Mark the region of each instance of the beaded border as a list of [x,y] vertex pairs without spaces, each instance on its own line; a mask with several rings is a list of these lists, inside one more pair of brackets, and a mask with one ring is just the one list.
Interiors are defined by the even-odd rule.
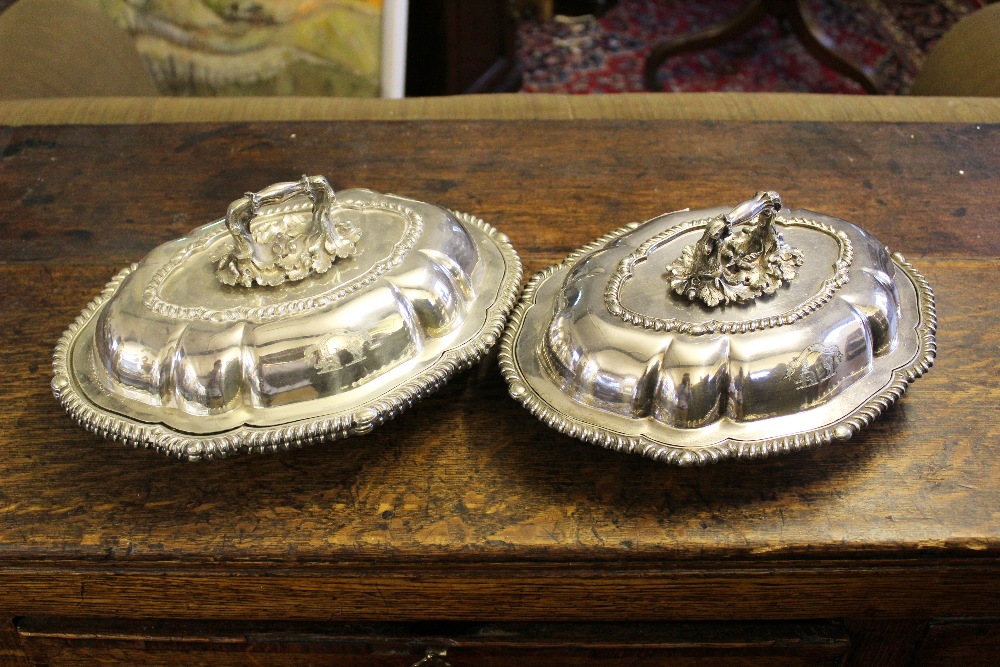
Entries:
[[[171,273],[184,262],[189,254],[205,243],[204,236],[199,236],[182,248],[154,274],[143,293],[143,304],[155,313],[173,319],[215,321],[219,322],[244,320],[255,323],[261,323],[303,313],[313,309],[325,307],[372,283],[401,262],[409,251],[414,246],[422,231],[422,217],[408,207],[382,200],[361,202],[353,200],[338,201],[339,207],[362,211],[367,209],[382,210],[399,215],[406,221],[406,228],[403,235],[386,257],[375,263],[362,274],[350,282],[335,286],[325,293],[265,307],[238,306],[221,310],[198,307],[186,307],[167,302],[159,295],[162,284]],[[312,206],[311,202],[274,207],[262,215],[271,216],[303,210]]]
[[87,323],[115,293],[120,284],[139,264],[134,264],[120,271],[88,305],[62,335],[54,351],[52,389],[55,396],[73,419],[86,429],[100,436],[137,448],[148,448],[189,461],[221,458],[242,452],[263,453],[291,449],[318,442],[364,434],[400,414],[418,400],[438,390],[456,373],[475,365],[499,340],[508,316],[516,300],[522,276],[522,264],[507,236],[476,216],[452,211],[459,221],[475,227],[489,238],[500,252],[505,269],[494,301],[487,310],[485,322],[477,335],[463,344],[448,350],[429,368],[378,398],[347,413],[304,420],[281,426],[267,427],[240,426],[224,433],[202,436],[175,431],[163,425],[134,420],[104,409],[90,402],[70,381],[68,356],[75,338]]
[[631,223],[592,242],[571,253],[562,263],[552,266],[534,275],[523,291],[519,302],[512,312],[500,344],[499,361],[501,372],[509,387],[510,395],[547,426],[571,437],[615,451],[638,454],[658,461],[681,466],[700,465],[730,459],[757,459],[777,454],[801,450],[829,443],[835,440],[846,440],[867,426],[897,401],[905,391],[909,383],[926,373],[933,365],[936,355],[936,335],[937,320],[933,291],[926,279],[899,253],[892,253],[893,262],[907,275],[915,287],[920,318],[914,330],[918,337],[918,348],[911,362],[894,370],[885,386],[858,408],[829,426],[780,437],[746,441],[729,439],[703,446],[691,447],[654,440],[646,436],[630,436],[573,418],[553,408],[530,385],[520,373],[514,350],[527,311],[533,306],[536,291],[543,282],[557,272],[573,265],[581,258],[638,227],[640,223]]
[[744,333],[792,324],[817,310],[831,299],[836,291],[849,281],[849,270],[854,258],[853,245],[845,233],[821,222],[802,218],[786,219],[778,217],[776,221],[786,226],[799,226],[815,229],[836,238],[840,246],[840,254],[834,265],[834,275],[824,281],[818,293],[794,308],[773,316],[746,320],[732,321],[711,320],[703,323],[653,317],[630,309],[621,302],[620,294],[624,285],[632,276],[635,265],[648,260],[650,252],[663,242],[709,223],[711,219],[694,220],[679,224],[655,235],[643,243],[632,253],[623,258],[607,283],[604,296],[606,306],[609,312],[627,323],[656,331],[668,332],[673,331],[684,334],[699,335],[714,333]]

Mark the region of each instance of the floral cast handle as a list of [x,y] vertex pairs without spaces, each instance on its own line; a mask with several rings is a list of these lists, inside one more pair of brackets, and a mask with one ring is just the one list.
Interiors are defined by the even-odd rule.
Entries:
[[[256,193],[249,193],[232,203],[227,210],[226,225],[235,240],[232,249],[218,261],[217,276],[224,284],[251,287],[255,285],[272,286],[304,279],[309,275],[326,273],[336,261],[356,254],[361,232],[353,222],[334,220],[330,212],[336,203],[336,196],[324,176],[304,176],[299,181],[274,184]],[[311,220],[304,222],[291,215],[283,216],[280,221],[258,230],[257,238],[251,233],[250,224],[263,206],[277,204],[299,195],[306,195],[313,204]]]
[[777,192],[757,192],[755,197],[739,205],[729,213],[710,220],[701,238],[696,244],[685,247],[680,257],[667,267],[670,285],[676,293],[693,301],[700,300],[710,308],[721,304],[742,303],[776,292],[781,285],[795,277],[798,267],[803,264],[803,254],[786,243],[773,224],[781,207],[781,199]]

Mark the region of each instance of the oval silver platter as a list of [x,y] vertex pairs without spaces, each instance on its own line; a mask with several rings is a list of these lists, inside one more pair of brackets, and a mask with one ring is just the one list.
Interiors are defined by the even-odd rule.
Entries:
[[913,380],[931,368],[936,350],[934,297],[928,282],[899,254],[892,254],[872,236],[850,222],[808,211],[782,209],[778,193],[764,192],[736,207],[675,212],[618,229],[572,253],[565,261],[532,277],[515,309],[501,343],[500,364],[512,396],[549,427],[591,443],[679,465],[701,464],[732,458],[757,458],[849,438],[889,407]]
[[274,185],[233,202],[226,217],[158,248],[114,277],[64,334],[55,349],[53,391],[70,415],[84,427],[105,437],[190,460],[218,458],[242,452],[269,452],[368,432],[445,383],[454,373],[477,362],[497,342],[520,285],[521,264],[507,237],[476,217],[410,199],[356,188],[334,194],[324,178],[316,176]]

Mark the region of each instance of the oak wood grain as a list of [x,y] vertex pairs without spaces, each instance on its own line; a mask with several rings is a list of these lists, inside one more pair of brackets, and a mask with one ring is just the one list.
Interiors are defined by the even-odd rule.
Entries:
[[931,625],[919,648],[919,655],[914,664],[918,667],[944,667],[952,665],[961,665],[969,667],[985,667],[995,665],[1000,661],[1000,618],[989,619],[965,619],[936,622]]
[[36,661],[52,666],[114,664],[128,661],[156,665],[197,662],[206,665],[268,664],[273,665],[339,664],[352,665],[411,665],[425,655],[428,649],[446,652],[447,661],[456,667],[500,665],[649,665],[676,664],[751,665],[838,665],[850,644],[846,633],[839,623],[736,623],[724,625],[709,623],[552,624],[481,624],[475,623],[427,624],[226,624],[214,623],[184,624],[150,621],[139,627],[123,621],[82,622],[71,619],[27,619],[18,624],[21,635]]
[[11,619],[0,616],[0,667],[26,667],[32,664],[28,658],[19,640],[17,630]]
[[859,617],[928,619],[935,616],[988,615],[997,610],[995,581],[1000,574],[996,561],[957,566],[936,560],[891,564],[882,561],[867,561],[714,566],[647,565],[624,562],[609,564],[455,563],[366,566],[355,564],[270,567],[227,564],[193,567],[167,563],[110,567],[66,563],[47,567],[6,567],[0,580],[0,590],[22,614],[50,614],[113,618],[189,618],[263,620],[393,620],[583,621],[602,620],[770,620]]
[[[276,620],[525,620],[900,619],[911,630],[934,616],[991,615],[1000,605],[1000,461],[992,451],[1000,439],[1000,296],[993,288],[1000,266],[995,193],[1000,182],[1000,125],[593,122],[581,123],[440,122],[0,128],[0,489],[0,612],[12,616]],[[587,445],[548,430],[509,398],[493,358],[452,380],[446,388],[368,436],[283,453],[190,464],[103,441],[74,425],[50,395],[51,352],[62,331],[114,273],[152,248],[218,216],[241,192],[305,173],[327,173],[336,187],[365,186],[420,198],[480,215],[509,235],[531,274],[612,228],[680,207],[735,203],[761,187],[779,189],[788,203],[857,221],[912,261],[936,289],[939,361],[885,416],[849,442],[761,461],[679,469]],[[873,655],[910,655],[886,644],[876,628],[868,645]]]
[[973,351],[997,350],[1000,296],[968,286],[989,283],[1000,267],[997,261],[926,259],[916,263],[938,291],[940,362],[883,418],[850,442],[759,462],[731,462],[704,468],[680,469],[590,446],[548,430],[508,397],[494,359],[454,379],[443,391],[366,437],[313,446],[299,451],[189,464],[101,440],[77,427],[50,396],[50,354],[61,331],[118,267],[113,265],[12,264],[0,267],[0,359],[10,378],[0,389],[0,478],[4,478],[0,554],[5,560],[72,559],[122,562],[234,560],[283,562],[457,560],[592,560],[824,558],[857,555],[911,558],[934,554],[962,557],[998,556],[996,513],[1000,503],[1000,459],[987,455],[989,444],[1000,440],[1000,388],[993,355]]
[[821,123],[765,123],[580,121],[576,122],[409,122],[277,123],[32,127],[0,128],[0,260],[130,263],[158,244],[224,215],[227,205],[245,192],[307,173],[324,173],[335,188],[366,187],[421,199],[478,215],[503,229],[526,258],[553,260],[614,228],[672,210],[739,203],[761,188],[780,191],[787,205],[825,212],[858,223],[903,255],[1000,256],[1000,234],[990,233],[999,208],[994,195],[995,175],[1000,169],[1000,125]]
[[847,625],[852,647],[842,667],[866,667],[870,665],[877,665],[881,667],[906,667],[912,664],[917,645],[927,632],[927,623],[920,619],[915,620],[855,618],[848,620]]

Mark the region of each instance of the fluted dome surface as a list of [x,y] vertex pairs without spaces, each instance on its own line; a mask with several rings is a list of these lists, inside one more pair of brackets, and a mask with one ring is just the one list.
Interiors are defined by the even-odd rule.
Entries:
[[[813,212],[783,210],[774,222],[783,253],[798,262],[769,294],[712,305],[671,287],[695,285],[690,291],[695,297],[709,278],[680,281],[672,268],[705,238],[712,240],[713,226],[728,214],[727,208],[669,214],[640,225],[631,225],[588,245],[532,280],[506,334],[500,359],[514,396],[550,425],[587,440],[618,449],[637,450],[654,457],[687,464],[738,455],[757,455],[848,436],[864,424],[849,419],[894,384],[896,370],[925,368],[933,357],[933,300],[927,283],[899,256],[895,257],[870,234],[850,223]],[[742,274],[757,270],[744,261]]]
[[[409,199],[359,189],[343,191],[323,210],[305,195],[291,196],[274,205],[245,204],[249,244],[242,254],[229,217],[195,230],[188,236],[157,247],[141,262],[123,271],[80,319],[56,353],[56,395],[71,394],[78,403],[66,406],[86,425],[109,414],[116,430],[97,427],[108,435],[190,458],[281,446],[368,430],[479,357],[497,338],[520,280],[520,265],[507,239],[481,220]],[[311,214],[327,232],[314,232],[307,224]],[[309,181],[272,185],[308,190]]]

